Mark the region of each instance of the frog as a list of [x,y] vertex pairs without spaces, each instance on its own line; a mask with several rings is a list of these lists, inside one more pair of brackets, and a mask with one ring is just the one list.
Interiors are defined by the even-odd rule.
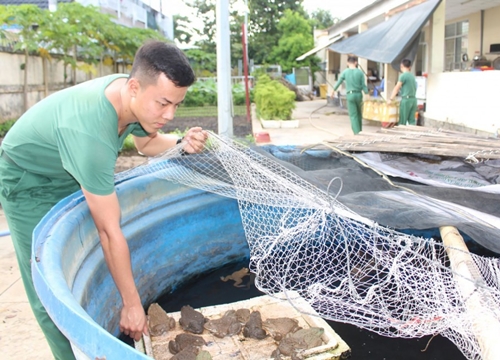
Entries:
[[264,339],[267,335],[266,331],[262,327],[262,320],[261,315],[259,311],[253,311],[250,315],[248,322],[245,325],[243,329],[243,336],[253,338],[259,340]]
[[172,354],[176,354],[189,346],[195,346],[200,347],[207,344],[206,343],[203,337],[196,335],[184,333],[176,335],[175,340],[170,340],[168,346],[169,350]]
[[205,318],[202,313],[195,310],[190,306],[186,305],[181,308],[181,316],[179,322],[182,327],[185,331],[190,332],[196,334],[201,334],[204,328]]
[[292,359],[299,359],[298,354],[301,351],[315,347],[319,346],[323,343],[322,336],[324,333],[324,329],[317,327],[313,327],[306,329],[300,329],[293,333],[290,333],[281,340],[279,344],[277,349],[270,355],[274,358],[278,358],[282,354],[286,356],[291,356]]
[[156,303],[152,303],[148,309],[148,324],[150,335],[155,336],[160,336],[165,334],[169,331],[175,328],[175,320],[173,317],[169,317],[167,313]]
[[181,351],[169,359],[172,360],[196,360],[199,353],[199,347],[191,345],[189,345]]
[[268,332],[273,339],[277,341],[281,341],[288,333],[292,333],[302,328],[298,325],[298,321],[295,319],[283,317],[284,318],[269,318],[264,321],[262,325],[264,329]]
[[238,288],[242,287],[246,287],[246,285],[241,285],[243,281],[243,277],[248,276],[250,276],[251,273],[250,273],[248,268],[244,267],[243,268],[239,270],[234,272],[230,275],[228,275],[224,277],[220,277],[221,280],[225,282],[231,280],[235,281],[233,285],[234,287],[238,287]]
[[205,329],[206,329],[212,333],[217,337],[222,338],[226,336],[230,336],[238,334],[241,331],[242,325],[238,320],[235,310],[228,310],[221,318],[207,321],[204,325]]
[[245,308],[241,308],[236,310],[236,316],[238,320],[241,324],[245,324],[249,319],[250,315],[250,310]]

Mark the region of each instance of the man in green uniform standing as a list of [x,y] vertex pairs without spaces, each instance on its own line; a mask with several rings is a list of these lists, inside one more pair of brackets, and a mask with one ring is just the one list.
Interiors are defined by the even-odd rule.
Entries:
[[148,331],[145,312],[133,277],[128,246],[120,227],[120,211],[118,199],[114,189],[114,171],[116,159],[126,136],[133,133],[137,149],[145,155],[154,156],[180,143],[186,153],[201,152],[208,134],[200,128],[191,128],[182,140],[174,135],[159,134],[158,130],[173,118],[178,105],[183,101],[188,88],[196,79],[185,55],[175,46],[158,41],[152,41],[143,45],[136,54],[130,75],[116,74],[92,80],[55,93],[36,104],[21,117],[7,134],[0,148],[0,200],[8,222],[26,292],[35,316],[43,331],[55,358],[65,360],[74,358],[69,342],[51,320],[37,296],[32,280],[30,261],[33,229],[47,212],[63,198],[81,189],[85,197],[99,234],[105,260],[123,301],[119,329],[136,340]]
[[402,73],[399,77],[398,81],[391,95],[390,100],[393,101],[399,91],[401,99],[399,111],[399,125],[404,125],[408,124],[412,125],[416,125],[415,114],[417,110],[416,89],[417,85],[415,76],[411,72],[412,61],[408,59],[404,59],[401,61],[400,68]]
[[334,87],[332,94],[332,98],[335,97],[336,90],[345,80],[346,84],[346,89],[347,105],[352,129],[354,134],[358,134],[362,129],[362,102],[363,98],[362,91],[366,94],[368,94],[368,90],[363,72],[358,67],[358,58],[355,56],[348,56],[347,62],[349,67],[343,71]]

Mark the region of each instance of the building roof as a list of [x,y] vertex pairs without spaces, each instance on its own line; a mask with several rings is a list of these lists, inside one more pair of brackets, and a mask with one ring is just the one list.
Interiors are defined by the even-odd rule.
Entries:
[[[48,9],[49,7],[49,0],[0,0],[0,5],[18,5],[29,4],[36,5],[39,7],[43,9]],[[73,2],[73,0],[57,0],[57,3],[60,3]]]
[[387,20],[365,31],[330,46],[330,49],[336,52],[346,54],[354,54],[362,58],[378,62],[391,64],[398,71],[400,61],[405,58],[414,59],[416,55],[419,40],[420,32],[442,0],[427,0],[427,1],[396,14]]

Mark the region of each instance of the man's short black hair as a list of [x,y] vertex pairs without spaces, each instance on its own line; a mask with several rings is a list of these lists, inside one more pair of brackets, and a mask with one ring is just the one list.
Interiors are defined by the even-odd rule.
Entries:
[[404,67],[409,69],[410,67],[411,69],[412,61],[408,59],[403,59],[401,62],[401,63]]
[[354,55],[349,55],[347,61],[349,63],[354,63],[358,62],[358,57]]
[[189,87],[195,80],[195,75],[185,54],[178,48],[175,45],[156,40],[151,40],[142,45],[136,53],[130,76],[131,77],[136,77],[142,85],[147,86],[147,85],[156,84],[159,75],[162,73],[178,87]]

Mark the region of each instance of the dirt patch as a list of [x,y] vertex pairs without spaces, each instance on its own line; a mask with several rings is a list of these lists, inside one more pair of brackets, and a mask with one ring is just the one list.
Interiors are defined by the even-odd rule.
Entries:
[[147,162],[147,157],[138,155],[136,151],[134,156],[129,154],[133,152],[127,152],[127,156],[122,154],[117,158],[115,169],[115,173],[121,172],[135,167],[143,164]]
[[[206,130],[209,130],[218,133],[218,117],[184,117],[182,118],[177,118],[165,125],[162,129],[165,133],[170,133],[177,130],[183,132],[188,128],[199,126]],[[116,162],[115,172],[120,172],[143,164],[147,161],[147,157],[139,155],[136,150],[122,151]],[[247,121],[246,116],[233,116],[233,133],[235,137],[243,138],[252,133],[252,123]]]
[[[218,118],[214,116],[215,117],[187,117],[177,118],[166,124],[162,129],[163,131],[167,133],[179,130],[183,132],[187,129],[199,126],[206,130],[209,130],[218,133]],[[233,117],[233,133],[235,137],[244,137],[252,133],[252,126],[251,122],[248,122],[246,116],[238,115]]]

